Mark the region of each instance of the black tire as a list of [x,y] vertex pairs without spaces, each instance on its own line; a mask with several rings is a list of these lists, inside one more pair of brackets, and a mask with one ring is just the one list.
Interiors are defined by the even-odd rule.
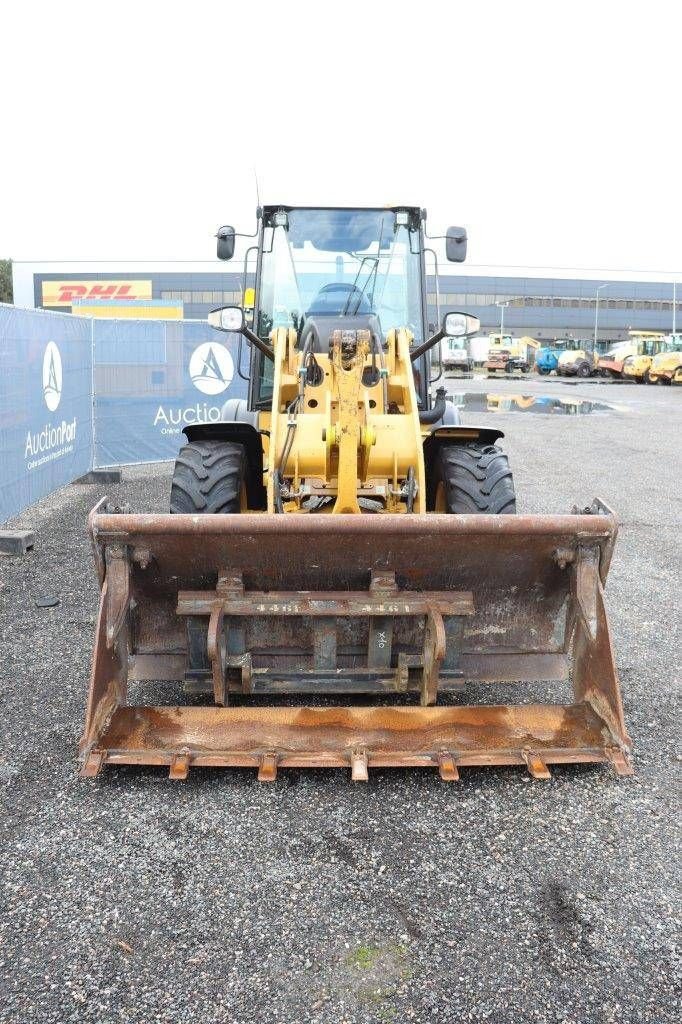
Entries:
[[541,375],[549,375],[551,371],[549,368],[543,367],[538,367],[538,373]]
[[581,363],[577,369],[577,376],[582,378],[586,378],[590,377],[591,373],[591,369],[588,363]]
[[440,490],[446,514],[472,513],[511,514],[516,512],[514,483],[507,455],[494,445],[471,443],[464,445],[444,445],[440,447],[434,465],[433,496],[434,505]]
[[177,514],[234,514],[240,511],[241,497],[246,471],[246,460],[244,447],[238,443],[212,440],[199,440],[187,443],[180,451],[176,459],[170,498],[170,512]]

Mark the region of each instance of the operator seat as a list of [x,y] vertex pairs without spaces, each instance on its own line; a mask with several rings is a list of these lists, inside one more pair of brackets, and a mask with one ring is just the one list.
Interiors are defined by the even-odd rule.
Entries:
[[343,282],[332,282],[323,286],[313,300],[305,315],[304,325],[298,347],[303,348],[310,338],[312,352],[329,352],[329,340],[332,330],[369,330],[376,344],[382,344],[383,340],[379,318],[372,310],[371,304],[367,296],[356,285]]
[[305,321],[298,346],[302,349],[306,344],[309,338],[311,339],[310,350],[315,353],[328,353],[331,333],[336,330],[347,331],[369,330],[372,337],[375,352],[383,342],[379,318],[374,314],[352,316],[321,316],[309,317]]

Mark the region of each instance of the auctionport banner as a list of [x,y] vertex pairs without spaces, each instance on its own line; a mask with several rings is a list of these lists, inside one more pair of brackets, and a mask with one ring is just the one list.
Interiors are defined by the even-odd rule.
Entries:
[[[185,440],[181,430],[190,423],[219,421],[226,400],[247,397],[247,383],[238,373],[239,336],[217,332],[202,321],[166,321],[87,318],[65,313],[21,309],[0,303],[0,523],[12,517],[32,503],[96,467],[174,459]],[[248,353],[241,353],[246,368]]]
[[29,505],[88,471],[92,464],[92,374],[90,321],[71,317],[0,305],[0,523]]
[[199,422],[214,422],[220,419],[223,405],[229,398],[247,398],[247,385],[237,372],[239,336],[218,332],[202,321],[135,321],[94,319],[93,323],[95,402],[94,416],[95,466],[102,466],[173,459],[185,440],[182,431],[185,426]]

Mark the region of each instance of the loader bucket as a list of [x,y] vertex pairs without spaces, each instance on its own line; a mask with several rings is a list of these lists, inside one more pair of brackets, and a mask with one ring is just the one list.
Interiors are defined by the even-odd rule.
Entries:
[[[355,779],[365,779],[371,767],[427,766],[454,780],[461,766],[522,764],[536,777],[547,777],[550,763],[609,761],[619,773],[629,773],[629,748],[602,591],[617,530],[615,518],[599,501],[581,514],[541,516],[513,515],[141,515],[105,511],[103,501],[91,512],[90,531],[102,590],[85,728],[81,743],[84,776],[93,776],[107,763],[166,765],[172,778],[185,778],[190,768],[205,766],[253,766],[264,781],[286,767],[347,767]],[[491,704],[484,693],[498,682],[523,692],[524,684],[539,689],[573,685],[567,702]],[[485,696],[480,704],[465,703],[470,685]],[[293,705],[289,694],[310,694],[308,706]],[[458,694],[444,705],[437,702],[448,691]],[[128,704],[128,690],[140,695],[137,704]]]

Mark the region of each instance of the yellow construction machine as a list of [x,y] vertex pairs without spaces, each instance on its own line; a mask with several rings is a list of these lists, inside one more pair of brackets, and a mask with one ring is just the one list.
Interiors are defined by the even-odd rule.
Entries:
[[653,384],[677,384],[682,383],[682,334],[671,334],[666,340],[666,345],[658,354],[654,355],[648,368],[647,382]]
[[622,379],[628,381],[633,380],[637,383],[643,384],[649,382],[649,373],[653,360],[659,353],[670,351],[672,347],[665,335],[655,332],[629,332],[633,337],[633,341],[636,347],[634,351],[623,359],[622,366]]
[[[84,776],[95,776],[105,764],[165,765],[175,780],[204,765],[253,767],[264,782],[285,768],[346,767],[354,780],[365,780],[370,769],[397,766],[430,767],[452,781],[462,766],[519,764],[544,779],[552,762],[610,762],[620,774],[630,773],[628,740],[604,602],[604,587],[617,530],[615,517],[601,501],[567,515],[518,515],[508,458],[498,445],[502,432],[488,425],[462,424],[438,383],[442,337],[466,338],[480,327],[475,316],[437,311],[440,329],[430,331],[426,300],[424,211],[416,207],[346,209],[269,205],[258,210],[257,264],[251,323],[237,305],[216,309],[208,320],[218,330],[238,332],[249,363],[249,401],[227,401],[221,422],[189,425],[175,466],[168,514],[138,514],[100,502],[90,515],[90,532],[102,591],[82,752]],[[565,701],[506,703],[494,701],[497,683],[532,685],[535,693],[570,685]],[[467,232],[451,227],[444,236],[447,259],[464,260]],[[233,258],[236,232],[228,226],[218,232],[218,257]]]

